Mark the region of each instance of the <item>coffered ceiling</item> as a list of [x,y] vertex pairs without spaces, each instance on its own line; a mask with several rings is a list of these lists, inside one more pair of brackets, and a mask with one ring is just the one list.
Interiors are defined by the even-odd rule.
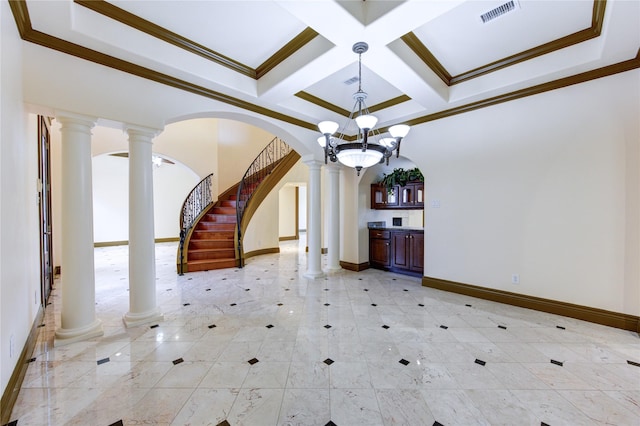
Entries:
[[370,94],[366,103],[379,118],[381,127],[404,122],[415,124],[498,102],[502,102],[640,67],[640,1],[542,0],[447,0],[365,1],[295,0],[281,1],[159,0],[113,1],[93,0],[9,0],[23,39],[98,63],[312,129],[318,121],[330,119],[342,123],[353,106],[353,93],[357,90],[358,57],[352,50],[353,43],[364,40],[370,48],[362,57],[362,89]]

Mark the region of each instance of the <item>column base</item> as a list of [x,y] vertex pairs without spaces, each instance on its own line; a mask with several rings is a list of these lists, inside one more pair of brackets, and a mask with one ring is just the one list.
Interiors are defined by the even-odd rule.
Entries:
[[339,266],[329,267],[327,268],[327,272],[330,273],[334,273],[342,271],[343,268],[342,267],[338,265]]
[[325,277],[325,273],[322,271],[308,271],[302,275],[305,278],[312,279],[316,279]]
[[133,313],[129,312],[123,316],[123,322],[126,328],[134,327],[152,322],[158,322],[164,320],[164,315],[160,312],[158,308],[152,310],[144,313]]
[[72,329],[59,328],[55,333],[54,343],[54,347],[62,346],[73,343],[86,340],[93,338],[102,336],[104,333],[101,320],[96,319],[93,323],[88,326]]

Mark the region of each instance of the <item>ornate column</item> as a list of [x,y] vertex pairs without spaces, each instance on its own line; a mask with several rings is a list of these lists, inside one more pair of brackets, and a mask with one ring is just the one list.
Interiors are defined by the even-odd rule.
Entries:
[[328,166],[329,182],[329,214],[328,253],[328,260],[327,267],[329,272],[334,272],[342,269],[340,265],[340,221],[339,217],[340,213],[339,194],[339,180],[340,168],[336,165]]
[[321,173],[321,167],[323,163],[316,160],[311,159],[303,161],[309,166],[309,177],[308,194],[309,206],[307,214],[308,218],[307,242],[308,250],[307,271],[304,275],[304,277],[313,279],[325,276],[321,268]]
[[55,117],[61,124],[62,212],[61,230],[62,234],[62,256],[63,260],[61,286],[62,305],[61,312],[61,327],[55,331],[55,345],[62,345],[92,338],[103,335],[102,322],[96,318],[95,307],[95,280],[94,257],[92,184],[91,130],[95,124],[96,118],[64,113]]
[[158,131],[151,129],[128,127],[127,131],[129,138],[129,310],[124,316],[123,320],[126,327],[130,327],[152,322],[163,320],[163,316],[157,306],[156,297],[154,217],[153,188],[152,140]]

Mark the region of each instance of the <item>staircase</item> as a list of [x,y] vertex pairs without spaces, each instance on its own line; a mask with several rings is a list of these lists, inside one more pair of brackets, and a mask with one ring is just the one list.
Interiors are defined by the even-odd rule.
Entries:
[[276,138],[270,142],[249,167],[241,181],[220,195],[217,202],[212,202],[211,191],[211,175],[201,181],[185,199],[180,220],[182,231],[180,245],[178,249],[177,264],[178,273],[237,267],[242,267],[244,262],[242,246],[243,234],[254,212],[268,194],[299,159],[299,155],[280,139]]
[[223,198],[218,200],[201,218],[194,228],[188,243],[186,272],[201,271],[215,269],[229,268],[237,266],[235,244],[234,239],[236,231],[236,193],[230,193]]

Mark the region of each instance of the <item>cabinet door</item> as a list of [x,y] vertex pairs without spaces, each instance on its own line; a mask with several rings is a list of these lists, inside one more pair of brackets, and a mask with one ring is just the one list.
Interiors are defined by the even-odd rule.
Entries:
[[405,232],[392,232],[392,266],[397,268],[408,269],[410,265],[409,260],[409,254],[408,250],[410,246],[409,243],[409,234]]
[[379,209],[384,208],[386,199],[386,189],[380,185],[372,184],[371,187],[371,209]]
[[388,208],[397,207],[399,204],[399,188],[398,186],[394,186],[390,191],[387,191],[385,187],[386,195],[386,200],[385,207]]
[[410,270],[417,272],[423,272],[424,268],[424,233],[412,233],[409,238],[410,250]]
[[375,238],[370,240],[370,263],[375,266],[388,267],[390,266],[390,239],[381,239]]
[[415,204],[414,202],[415,207],[423,208],[424,206],[424,183],[417,183],[415,184],[414,185],[414,197]]

